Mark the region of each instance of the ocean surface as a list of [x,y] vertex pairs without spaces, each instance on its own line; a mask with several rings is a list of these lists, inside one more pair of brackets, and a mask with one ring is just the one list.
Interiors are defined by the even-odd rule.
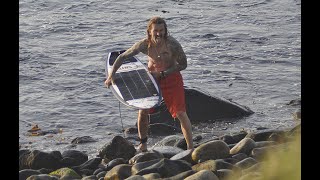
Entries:
[[[36,149],[45,151],[75,149],[82,150],[92,156],[115,135],[123,135],[122,128],[134,127],[137,117],[137,110],[119,104],[111,91],[104,86],[105,74],[105,64],[104,59],[110,51],[128,48],[146,36],[146,25],[151,16],[161,16],[166,20],[170,34],[180,42],[187,56],[188,68],[181,72],[186,86],[195,87],[215,96],[228,99],[251,108],[255,113],[248,117],[220,122],[211,121],[207,123],[193,124],[193,133],[212,137],[243,130],[255,130],[261,127],[273,129],[291,128],[298,123],[292,117],[298,107],[286,105],[292,100],[301,98],[301,0],[168,0],[63,0],[19,0],[19,145],[23,148]],[[43,136],[30,136],[27,131],[36,124],[43,130],[53,131],[60,130],[60,133],[50,133]],[[72,145],[71,140],[84,136],[90,136],[95,142]],[[146,62],[147,58],[139,53],[138,58]]]

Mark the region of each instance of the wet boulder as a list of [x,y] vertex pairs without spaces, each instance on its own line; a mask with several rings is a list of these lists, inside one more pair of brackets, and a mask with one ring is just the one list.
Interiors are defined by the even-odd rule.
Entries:
[[[199,89],[195,88],[184,87],[185,91],[186,110],[191,122],[202,122],[210,120],[215,120],[232,119],[244,117],[248,116],[255,113],[247,107],[239,104],[230,100],[214,96]],[[162,101],[159,107],[156,108],[154,113],[150,117],[150,123],[166,123],[175,126],[178,122],[174,120],[166,107],[165,103],[166,102]]]

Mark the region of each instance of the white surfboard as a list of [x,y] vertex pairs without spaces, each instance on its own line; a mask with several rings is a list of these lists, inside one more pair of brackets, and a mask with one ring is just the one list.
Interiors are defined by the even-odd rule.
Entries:
[[[162,98],[159,86],[154,78],[149,72],[147,68],[136,56],[126,59],[118,70],[115,74],[114,81],[110,87],[115,97],[121,102],[126,105],[130,107],[141,109],[149,109],[156,106],[160,104]],[[119,51],[114,51],[109,53],[106,60],[106,77],[108,77],[108,72],[112,70],[114,62],[119,55],[125,51],[123,50]]]

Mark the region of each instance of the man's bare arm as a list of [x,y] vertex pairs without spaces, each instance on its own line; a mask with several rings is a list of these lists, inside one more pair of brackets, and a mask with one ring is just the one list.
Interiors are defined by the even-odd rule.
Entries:
[[146,45],[145,44],[145,40],[142,40],[136,43],[130,48],[123,53],[118,56],[114,63],[113,68],[109,75],[109,76],[113,76],[115,73],[120,67],[125,59],[129,58],[135,55],[136,55],[141,52],[145,52]]

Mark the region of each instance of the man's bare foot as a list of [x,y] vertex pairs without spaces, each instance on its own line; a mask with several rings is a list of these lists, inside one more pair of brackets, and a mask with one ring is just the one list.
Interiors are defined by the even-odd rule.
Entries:
[[140,143],[138,147],[136,148],[138,152],[146,152],[147,150],[147,143]]
[[189,152],[193,152],[194,150],[194,148],[190,148],[186,149],[191,151]]

